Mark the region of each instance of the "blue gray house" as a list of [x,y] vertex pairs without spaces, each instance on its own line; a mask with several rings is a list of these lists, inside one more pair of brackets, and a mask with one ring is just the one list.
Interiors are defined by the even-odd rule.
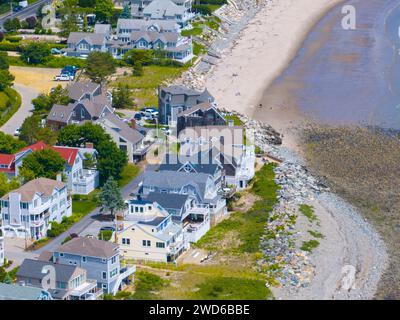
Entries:
[[135,266],[121,268],[120,261],[119,246],[113,243],[96,239],[77,237],[62,245],[55,250],[53,254],[53,262],[57,263],[77,266],[87,270],[88,277],[97,281],[97,286],[102,289],[104,293],[108,293],[115,294],[124,283],[128,281],[128,277],[132,275],[135,271]]

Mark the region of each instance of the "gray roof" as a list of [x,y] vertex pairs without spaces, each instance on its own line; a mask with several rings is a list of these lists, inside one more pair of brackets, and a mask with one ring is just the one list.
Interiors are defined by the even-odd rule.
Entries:
[[69,97],[74,100],[77,101],[81,99],[82,99],[85,94],[94,94],[94,92],[98,89],[100,85],[91,81],[87,81],[89,82],[75,82],[67,87]]
[[179,105],[194,106],[204,102],[212,102],[216,99],[209,93],[206,88],[203,92],[194,90],[183,86],[177,85],[173,85],[168,87],[161,87],[160,90],[161,98],[165,98],[167,94],[171,94],[171,99],[170,103],[173,105]]
[[69,35],[67,42],[68,44],[72,44],[74,45],[78,43],[83,40],[92,45],[98,45],[100,46],[104,44],[106,39],[106,34],[104,33],[97,33],[77,32],[71,32]]
[[203,102],[194,106],[179,113],[177,116],[187,116],[195,112],[200,110],[205,111],[212,109],[214,109],[218,114],[218,111],[214,105],[212,103],[208,102]]
[[189,171],[195,173],[204,173],[208,174],[213,175],[218,171],[219,166],[214,160],[214,164],[211,158],[207,160],[200,152],[192,156],[185,156],[181,155],[177,158],[173,155],[172,159],[170,154],[166,154],[163,160],[159,165],[157,169],[160,171],[177,171],[186,172],[183,166],[188,163],[192,167],[195,172]]
[[40,288],[33,287],[27,286],[23,286],[15,284],[0,283],[0,300],[38,300],[42,299],[43,294],[47,296],[49,293]]
[[109,24],[100,24],[96,23],[94,27],[94,33],[107,34],[109,34],[111,31],[111,25]]
[[166,218],[167,220],[167,217],[163,216],[158,216],[153,219],[148,221],[140,221],[137,223],[142,224],[154,226],[157,226],[163,222]]
[[117,25],[117,29],[124,29],[140,31],[146,31],[156,29],[161,32],[174,31],[179,31],[179,25],[177,25],[175,21],[167,20],[160,20],[154,19],[156,20],[134,19],[118,19]]
[[144,174],[143,186],[148,186],[146,187],[154,186],[159,188],[172,189],[181,188],[187,185],[192,185],[196,188],[198,196],[204,200],[205,188],[207,181],[210,177],[210,175],[202,173],[193,173],[170,171],[146,171]]
[[132,128],[127,124],[123,121],[119,119],[116,115],[112,113],[108,113],[105,117],[101,119],[101,122],[106,126],[115,131],[122,137],[126,140],[133,144],[136,144],[140,142],[144,137],[138,130]]
[[96,117],[99,118],[103,111],[106,106],[111,107],[110,102],[106,96],[104,95],[99,95],[95,96],[91,99],[84,99],[78,102],[77,104],[82,104],[92,117]]
[[59,122],[68,123],[69,120],[75,108],[76,104],[72,103],[71,103],[66,106],[62,105],[54,104],[48,115],[47,120],[55,121]]
[[182,15],[186,12],[186,8],[185,7],[176,5],[175,3],[169,0],[153,0],[150,4],[143,9],[143,14],[146,15],[150,15],[152,19],[162,19],[165,17],[173,17],[176,15]]
[[65,282],[70,281],[73,275],[77,272],[85,272],[84,270],[76,266],[70,265],[56,264],[46,261],[29,259],[25,259],[22,264],[19,268],[17,272],[17,278],[20,277],[42,280],[47,274],[41,272],[44,266],[51,266],[55,268],[56,276],[56,281]]
[[189,196],[188,195],[174,194],[151,192],[144,198],[147,200],[152,202],[156,202],[166,209],[180,209],[183,207],[187,200]]
[[133,31],[130,36],[130,39],[135,42],[141,39],[144,39],[149,42],[154,42],[158,40],[162,41],[164,43],[170,42],[174,42],[176,43],[179,37],[179,34],[175,32],[168,32],[162,33],[155,31]]
[[85,256],[97,257],[106,258],[110,258],[118,254],[118,245],[113,243],[92,238],[80,237],[76,237],[64,244],[59,247],[54,251],[68,253]]

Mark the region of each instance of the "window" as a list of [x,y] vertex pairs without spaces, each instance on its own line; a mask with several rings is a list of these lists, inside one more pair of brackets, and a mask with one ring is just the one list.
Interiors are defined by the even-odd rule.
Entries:
[[107,289],[107,284],[102,284],[102,288],[105,289]]
[[142,243],[143,246],[146,247],[150,247],[151,245],[151,241],[149,240],[143,240]]
[[110,272],[110,278],[118,274],[118,269],[116,268],[114,269]]
[[60,253],[60,255],[59,253],[60,257],[64,257],[64,253]]
[[111,258],[111,264],[117,263],[116,262],[116,256],[115,256]]
[[165,248],[165,243],[161,242],[156,242],[156,247],[159,248]]
[[107,272],[103,271],[102,274],[102,279],[107,279]]
[[82,257],[82,262],[86,262],[87,260],[87,258],[86,257]]
[[130,239],[128,238],[122,238],[122,244],[125,245],[130,245]]

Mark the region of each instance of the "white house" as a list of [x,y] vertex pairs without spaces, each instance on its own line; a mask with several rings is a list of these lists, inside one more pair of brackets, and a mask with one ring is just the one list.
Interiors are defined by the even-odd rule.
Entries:
[[29,182],[15,190],[2,197],[0,205],[3,224],[4,236],[24,238],[30,238],[37,240],[45,236],[47,232],[51,227],[51,222],[54,221],[60,223],[64,217],[69,217],[72,213],[72,207],[71,200],[68,195],[66,184],[62,182],[45,178],[39,178]]
[[187,240],[180,224],[173,222],[170,214],[158,204],[154,202],[142,200],[131,200],[127,211],[124,217],[124,221],[120,223],[117,234],[118,242],[120,246],[120,253],[124,258],[138,260],[166,262],[173,262],[190,246]]

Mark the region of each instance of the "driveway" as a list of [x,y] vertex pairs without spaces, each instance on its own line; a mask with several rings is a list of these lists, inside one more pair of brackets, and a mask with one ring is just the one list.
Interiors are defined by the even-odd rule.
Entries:
[[20,127],[25,119],[31,115],[33,107],[31,101],[38,96],[39,92],[36,90],[20,84],[14,84],[13,88],[21,94],[22,100],[21,106],[19,110],[0,128],[0,130],[7,134],[13,135],[16,129]]
[[[113,225],[108,222],[100,222],[98,218],[99,218],[100,214],[100,208],[96,208],[91,212],[75,224],[68,230],[52,240],[46,245],[34,251],[34,253],[38,255],[44,251],[53,251],[60,246],[66,237],[73,233],[80,235],[85,235],[89,234],[92,235],[97,236],[100,228],[105,225]],[[132,180],[129,184],[122,188],[121,192],[124,199],[128,199],[130,194],[131,193],[138,188],[139,184],[143,178],[143,173],[140,173],[136,178]]]
[[25,251],[25,239],[19,238],[12,238],[6,237],[4,241],[5,249],[5,255],[8,260],[12,260],[13,262],[11,266],[6,270],[8,271],[16,267],[17,266],[21,265],[23,260],[27,258],[30,259],[35,259],[40,255],[38,254],[33,252]]

